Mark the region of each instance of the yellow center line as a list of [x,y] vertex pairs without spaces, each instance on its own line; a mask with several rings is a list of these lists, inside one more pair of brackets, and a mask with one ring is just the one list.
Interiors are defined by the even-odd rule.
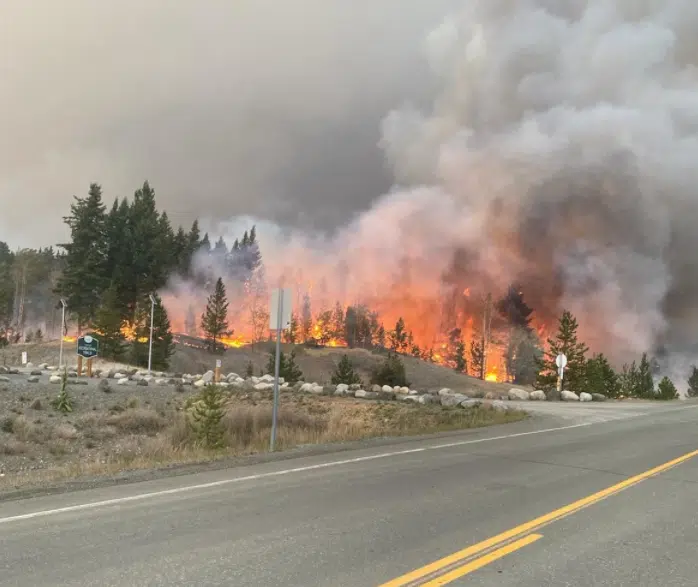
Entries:
[[531,532],[607,498],[649,478],[666,471],[698,455],[698,450],[694,450],[679,457],[586,497],[490,538],[440,559],[383,584],[378,587],[404,587],[416,581],[461,561],[512,539]]
[[480,557],[443,575],[423,584],[422,587],[440,587],[477,570],[518,550],[541,539],[543,535],[537,534],[529,534],[529,535]]

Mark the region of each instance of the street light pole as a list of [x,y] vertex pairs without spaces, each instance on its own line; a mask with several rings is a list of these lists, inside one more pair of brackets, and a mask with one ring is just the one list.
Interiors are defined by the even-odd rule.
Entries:
[[154,332],[154,317],[155,301],[155,297],[151,294],[149,296],[151,303],[150,329],[149,351],[148,360],[148,371],[149,375],[151,374],[152,360],[153,330]]
[[59,371],[63,366],[63,349],[65,321],[65,312],[67,304],[65,299],[61,298],[60,301],[62,308],[62,321],[60,331],[60,340],[59,363]]

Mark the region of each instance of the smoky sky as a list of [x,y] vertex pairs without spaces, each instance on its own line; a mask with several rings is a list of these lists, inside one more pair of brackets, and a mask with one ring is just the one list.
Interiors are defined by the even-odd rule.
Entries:
[[167,209],[174,223],[188,224],[197,216],[223,220],[240,215],[260,216],[282,225],[318,230],[333,229],[388,189],[393,179],[379,148],[381,119],[389,110],[407,101],[422,105],[431,99],[435,83],[423,54],[423,37],[463,2],[453,0],[383,0],[379,2],[334,0],[208,0],[204,2],[113,0],[28,0],[3,3],[0,25],[0,238],[15,247],[55,244],[66,236],[62,221],[73,195],[83,195],[92,180],[102,184],[106,199],[128,196],[147,178],[154,187],[161,206]]

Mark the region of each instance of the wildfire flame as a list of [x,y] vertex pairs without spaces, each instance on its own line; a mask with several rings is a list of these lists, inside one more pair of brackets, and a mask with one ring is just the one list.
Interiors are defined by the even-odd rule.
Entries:
[[245,339],[242,337],[224,337],[219,340],[220,343],[229,348],[240,348],[250,343],[250,341]]

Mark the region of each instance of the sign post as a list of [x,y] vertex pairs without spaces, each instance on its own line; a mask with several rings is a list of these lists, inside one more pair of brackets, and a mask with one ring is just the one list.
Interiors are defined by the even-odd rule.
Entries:
[[558,368],[557,387],[557,392],[562,391],[562,386],[564,374],[564,370],[567,364],[567,359],[566,355],[561,353],[557,355],[555,362]]
[[220,375],[221,371],[222,363],[221,359],[217,359],[216,362],[214,374],[214,383],[216,384],[220,383]]
[[83,358],[87,359],[87,374],[90,378],[92,374],[92,359],[99,355],[99,340],[91,335],[85,335],[78,338],[77,343],[78,367],[78,376],[82,376],[82,362]]
[[62,314],[61,335],[60,340],[59,363],[59,371],[63,366],[63,348],[64,336],[67,334],[66,329],[65,316],[65,312],[67,305],[65,299],[61,298],[60,301],[62,308]]
[[275,356],[274,379],[273,409],[270,448],[272,453],[275,449],[279,396],[280,345],[281,343],[281,331],[289,327],[291,319],[291,310],[292,290],[289,288],[283,289],[279,288],[272,291],[270,306],[270,330],[276,330],[276,345]]

